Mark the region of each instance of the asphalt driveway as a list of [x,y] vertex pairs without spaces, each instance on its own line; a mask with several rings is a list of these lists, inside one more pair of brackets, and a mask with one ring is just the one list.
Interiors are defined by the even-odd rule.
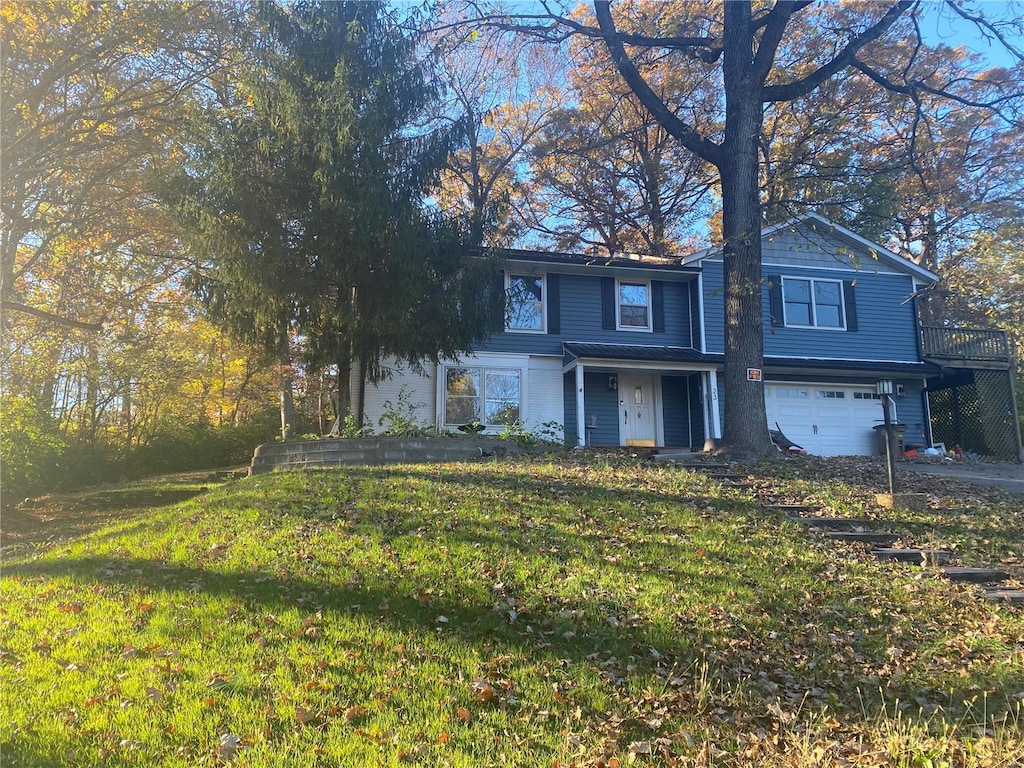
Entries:
[[1024,465],[1005,463],[959,463],[953,462],[931,463],[917,463],[908,461],[899,463],[900,468],[910,471],[948,477],[982,486],[998,487],[1013,493],[1024,494]]

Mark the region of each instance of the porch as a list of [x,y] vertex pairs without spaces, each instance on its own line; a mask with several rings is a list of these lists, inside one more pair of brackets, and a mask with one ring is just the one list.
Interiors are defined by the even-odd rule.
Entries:
[[567,443],[582,446],[668,447],[702,449],[706,439],[721,437],[717,376],[713,358],[690,348],[565,342],[563,357],[564,404]]

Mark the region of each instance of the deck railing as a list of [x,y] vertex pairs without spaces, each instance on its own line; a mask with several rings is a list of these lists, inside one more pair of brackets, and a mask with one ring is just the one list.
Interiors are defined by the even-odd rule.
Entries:
[[925,357],[988,361],[1009,361],[1009,346],[1006,332],[999,330],[922,326],[922,349]]

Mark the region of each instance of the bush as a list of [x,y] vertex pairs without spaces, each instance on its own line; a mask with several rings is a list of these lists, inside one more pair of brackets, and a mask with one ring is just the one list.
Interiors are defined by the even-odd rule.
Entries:
[[68,449],[68,444],[54,419],[36,402],[28,398],[2,396],[0,400],[0,485],[4,496],[16,498],[50,489],[57,483],[61,458]]
[[186,425],[172,431],[158,433],[147,445],[137,448],[127,457],[126,474],[133,477],[164,473],[221,467],[248,463],[251,459],[256,446],[262,443],[273,442],[279,429],[276,413],[270,412],[243,424],[215,427],[208,425]]

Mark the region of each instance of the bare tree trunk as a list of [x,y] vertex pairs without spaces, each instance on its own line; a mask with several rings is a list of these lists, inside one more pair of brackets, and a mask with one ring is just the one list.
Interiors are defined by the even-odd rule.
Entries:
[[352,413],[351,404],[352,400],[351,383],[351,357],[347,357],[339,360],[337,364],[338,372],[337,376],[338,404],[338,413],[339,423],[344,422],[345,418]]
[[769,455],[773,450],[766,423],[763,385],[760,380],[749,380],[747,370],[763,368],[763,341],[761,257],[761,211],[758,183],[758,144],[763,122],[763,106],[756,91],[760,86],[752,77],[753,37],[750,3],[742,2],[725,3],[724,76],[727,115],[723,157],[719,166],[723,192],[725,343],[724,383],[726,392],[723,440],[728,449],[738,454]]
[[290,342],[286,326],[280,331],[278,346],[278,361],[280,369],[279,390],[282,440],[288,440],[294,435],[295,427],[294,382],[291,363]]

